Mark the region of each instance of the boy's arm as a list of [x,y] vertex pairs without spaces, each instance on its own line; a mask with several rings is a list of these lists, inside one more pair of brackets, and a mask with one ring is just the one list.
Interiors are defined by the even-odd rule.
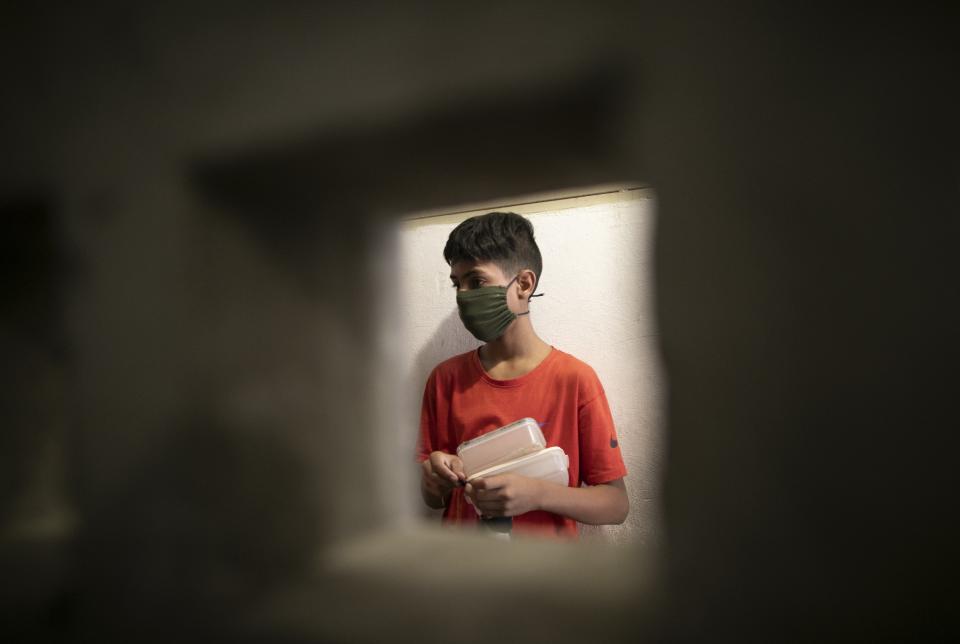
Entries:
[[433,509],[440,509],[445,507],[447,503],[447,497],[453,488],[451,487],[445,489],[441,482],[437,480],[431,471],[429,458],[421,463],[421,484],[420,486],[422,499],[427,506]]
[[576,488],[544,482],[540,505],[540,509],[571,518],[579,522],[593,525],[622,524],[629,513],[629,502],[623,478],[592,486]]
[[439,509],[446,506],[448,497],[452,491],[465,477],[461,459],[455,455],[434,451],[421,464],[421,493],[425,504],[434,509]]
[[511,474],[476,480],[466,485],[465,493],[485,516],[513,516],[536,510],[542,510],[570,518],[582,523],[597,525],[623,523],[629,511],[629,504],[623,478],[593,486],[576,488]]

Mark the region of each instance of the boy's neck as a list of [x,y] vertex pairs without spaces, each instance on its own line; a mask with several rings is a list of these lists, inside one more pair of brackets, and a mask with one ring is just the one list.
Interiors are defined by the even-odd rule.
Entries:
[[538,363],[550,352],[551,346],[537,336],[528,317],[521,317],[516,320],[501,337],[482,346],[480,352],[480,357],[486,366],[502,363],[521,363],[529,361],[534,361]]

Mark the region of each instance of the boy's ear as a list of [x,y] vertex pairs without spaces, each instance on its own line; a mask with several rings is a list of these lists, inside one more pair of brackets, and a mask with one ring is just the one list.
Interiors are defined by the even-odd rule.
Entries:
[[517,280],[518,285],[521,287],[522,292],[526,294],[526,298],[529,299],[529,297],[534,291],[537,280],[535,273],[529,269],[524,269],[519,274]]

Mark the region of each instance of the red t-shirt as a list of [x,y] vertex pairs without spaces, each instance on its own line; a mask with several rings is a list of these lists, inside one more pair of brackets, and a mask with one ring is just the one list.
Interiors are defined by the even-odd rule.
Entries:
[[[544,360],[530,372],[518,378],[507,380],[494,380],[484,370],[477,350],[458,355],[439,364],[428,377],[423,398],[417,459],[420,463],[436,450],[454,454],[461,443],[525,417],[531,417],[539,423],[548,447],[560,446],[569,458],[569,485],[578,487],[583,483],[594,485],[622,478],[626,472],[608,403],[602,386],[593,369],[573,356],[553,348]],[[579,534],[576,520],[543,511],[534,511],[514,517],[513,532],[568,536],[576,538]],[[443,522],[455,524],[476,524],[479,520],[475,508],[466,501],[462,488],[455,488],[443,515]]]

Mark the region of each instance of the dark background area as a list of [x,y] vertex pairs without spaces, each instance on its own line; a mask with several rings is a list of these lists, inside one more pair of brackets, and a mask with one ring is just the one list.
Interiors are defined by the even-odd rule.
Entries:
[[[956,253],[960,175],[957,161],[956,10],[922,7],[839,9],[611,2],[517,2],[468,10],[441,3],[236,3],[228,6],[4,7],[0,20],[2,264],[0,490],[0,621],[5,639],[302,639],[295,631],[239,629],[237,620],[310,572],[317,548],[390,524],[390,503],[376,495],[376,473],[356,471],[380,432],[368,401],[375,360],[370,304],[377,295],[374,240],[382,226],[406,211],[610,181],[640,181],[657,191],[656,286],[661,348],[669,382],[666,547],[657,596],[625,595],[608,636],[676,641],[944,640],[956,629],[956,515]],[[512,611],[473,626],[477,633],[578,642],[591,628],[588,612],[560,634],[523,625]],[[399,627],[383,622],[383,641],[451,641],[442,618]],[[318,598],[315,621],[337,619]]]

